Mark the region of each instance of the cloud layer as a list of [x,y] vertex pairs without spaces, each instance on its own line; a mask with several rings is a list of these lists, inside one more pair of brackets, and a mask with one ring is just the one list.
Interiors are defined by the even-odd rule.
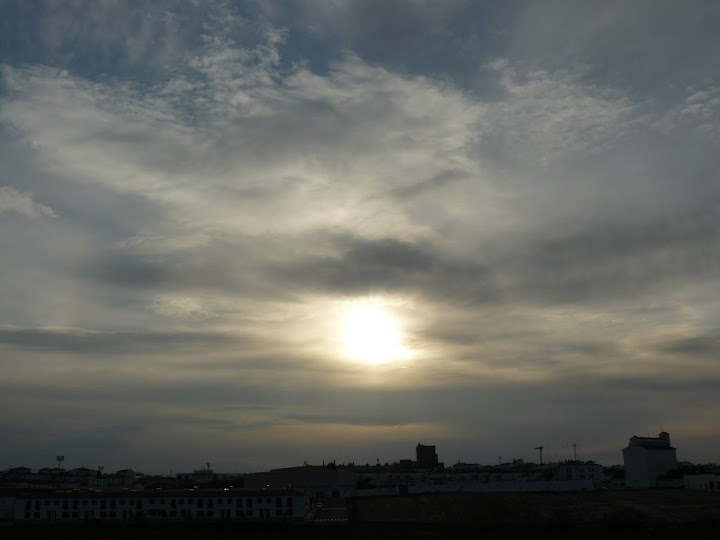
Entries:
[[[586,458],[615,463],[627,437],[665,427],[686,459],[717,460],[719,435],[712,427],[718,337],[716,295],[720,278],[719,181],[716,164],[720,91],[709,56],[689,55],[695,45],[720,48],[697,18],[677,7],[626,6],[517,3],[506,7],[427,2],[377,4],[350,1],[310,6],[306,3],[180,4],[145,10],[103,2],[44,5],[37,13],[6,4],[0,18],[18,22],[4,39],[0,104],[0,250],[0,346],[7,375],[2,400],[19,413],[0,417],[0,428],[10,442],[1,457],[39,467],[61,450],[81,461],[160,469],[171,450],[175,469],[212,461],[218,468],[247,470],[312,460],[389,461],[408,456],[417,440],[437,443],[443,460],[493,461],[498,454],[529,457],[540,443],[560,456],[570,439],[586,449]],[[370,367],[348,359],[342,341],[342,322],[354,305],[379,302],[399,322],[410,358]],[[660,59],[660,33],[673,20],[677,29],[661,34],[674,43],[670,59]],[[704,18],[718,22],[719,10],[704,6]]]

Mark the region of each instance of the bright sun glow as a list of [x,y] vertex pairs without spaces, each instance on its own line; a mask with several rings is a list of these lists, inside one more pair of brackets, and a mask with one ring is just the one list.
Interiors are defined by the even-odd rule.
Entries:
[[407,351],[402,345],[401,335],[396,320],[384,310],[381,305],[370,304],[354,307],[346,319],[344,337],[348,354],[352,359],[369,364],[378,364],[392,361],[407,355]]

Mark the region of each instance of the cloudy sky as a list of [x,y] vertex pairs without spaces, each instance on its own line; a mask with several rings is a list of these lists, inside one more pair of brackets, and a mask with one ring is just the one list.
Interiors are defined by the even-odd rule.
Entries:
[[247,471],[333,459],[363,463],[413,457],[416,443],[436,444],[441,461],[494,463],[498,457],[535,459],[538,444],[548,459],[564,459],[575,442],[579,457],[613,465],[630,436],[670,432],[680,460],[720,461],[720,76],[720,5],[713,2],[332,1],[156,2],[10,0],[0,4],[0,466],[45,466],[64,453],[67,466],[131,467],[155,473],[199,468],[209,461],[217,471]]

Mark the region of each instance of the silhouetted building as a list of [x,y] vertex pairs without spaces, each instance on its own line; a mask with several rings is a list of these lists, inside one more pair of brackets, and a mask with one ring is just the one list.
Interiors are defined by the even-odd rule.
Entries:
[[276,469],[272,471],[247,474],[244,478],[245,488],[260,489],[268,487],[275,488],[283,488],[288,486],[313,493],[321,493],[327,496],[340,496],[344,491],[354,488],[356,483],[355,475],[352,471],[344,469],[332,469],[322,466],[308,466]]
[[430,468],[438,466],[438,456],[435,450],[435,446],[428,446],[418,443],[416,450],[416,456],[417,466],[420,468]]
[[656,486],[658,478],[662,475],[677,468],[676,449],[670,445],[670,437],[668,433],[662,431],[657,438],[632,436],[629,440],[628,446],[622,450],[624,459],[625,479],[626,486],[636,488],[647,488]]

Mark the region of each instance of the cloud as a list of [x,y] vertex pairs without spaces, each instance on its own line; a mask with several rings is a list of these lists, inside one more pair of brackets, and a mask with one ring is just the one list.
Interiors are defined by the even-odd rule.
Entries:
[[32,329],[2,328],[0,332],[0,343],[10,347],[46,350],[57,352],[70,352],[78,354],[95,354],[103,352],[109,355],[118,353],[131,354],[149,350],[156,350],[174,346],[225,343],[239,339],[217,333],[159,332],[118,332],[70,331]]
[[539,160],[541,164],[563,155],[576,155],[580,152],[602,152],[616,144],[631,126],[635,115],[635,107],[628,98],[610,88],[585,84],[580,77],[564,71],[528,70],[520,72],[504,59],[497,59],[488,63],[488,67],[499,74],[501,86],[506,93],[506,99],[489,106],[484,125],[488,137],[493,143],[493,150],[503,147],[521,155],[529,151],[527,158]]
[[33,200],[32,194],[20,192],[14,188],[7,186],[0,186],[0,214],[5,213],[15,213],[23,216],[32,218],[47,217],[56,217],[55,212],[49,207]]
[[[169,3],[145,10],[112,2],[46,3],[43,10],[0,6],[3,35],[0,151],[5,170],[1,189],[0,343],[9,363],[2,397],[15,405],[8,429],[22,449],[43,438],[40,428],[18,435],[17,423],[39,426],[47,409],[78,443],[102,425],[141,425],[143,432],[101,432],[107,440],[127,443],[122,450],[164,465],[171,444],[188,464],[212,451],[225,457],[252,432],[254,460],[286,462],[282,452],[348,436],[346,448],[375,460],[374,444],[395,458],[407,455],[403,437],[436,437],[450,452],[471,457],[495,446],[520,455],[549,436],[558,444],[579,433],[593,450],[615,459],[611,443],[650,426],[718,412],[712,402],[718,283],[717,81],[710,75],[717,43],[713,10],[602,3],[488,5],[469,2],[326,3]],[[395,317],[411,356],[396,364],[365,366],[346,359],[341,332],[347,312],[366,301],[381,304]],[[95,440],[98,453],[113,450]]]
[[214,317],[216,315],[204,307],[198,300],[191,298],[176,298],[164,296],[157,296],[151,306],[153,310],[162,315],[173,318],[202,320]]
[[689,357],[712,358],[716,357],[720,349],[720,336],[716,335],[707,335],[703,336],[696,336],[677,339],[663,345],[660,349],[663,353],[674,355],[680,355]]

